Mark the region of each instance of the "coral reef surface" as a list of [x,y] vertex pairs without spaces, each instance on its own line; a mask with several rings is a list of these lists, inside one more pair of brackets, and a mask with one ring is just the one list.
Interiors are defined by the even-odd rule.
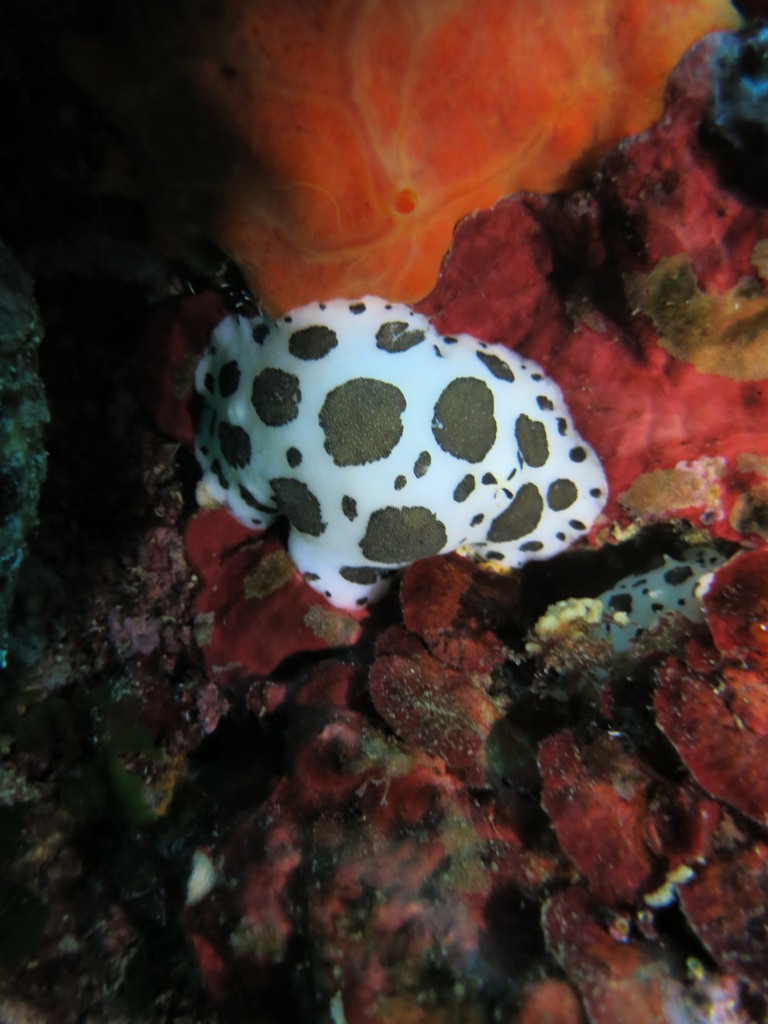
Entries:
[[[200,263],[158,257],[145,205],[114,192],[128,180],[119,142],[93,106],[55,67],[65,30],[96,34],[114,15],[101,3],[8,0],[15,46],[0,38],[0,84],[13,125],[12,144],[0,150],[0,231],[33,277],[46,333],[39,360],[50,408],[48,475],[16,583],[0,717],[0,1019],[51,1024],[118,1022],[333,1024],[617,1024],[748,1024],[768,1017],[768,789],[765,782],[768,728],[768,418],[766,414],[766,209],[732,166],[751,157],[714,123],[718,82],[751,36],[709,38],[689,54],[670,79],[662,120],[611,151],[579,192],[513,196],[462,220],[435,288],[419,307],[444,336],[467,333],[542,364],[604,465],[611,498],[586,541],[554,558],[498,575],[455,553],[419,560],[394,575],[390,592],[365,611],[342,612],[307,585],[288,559],[285,521],[256,534],[220,508],[198,508],[192,399],[195,367],[217,323],[257,312],[231,268],[203,274]],[[609,639],[618,609],[597,600],[671,572],[640,629],[620,651]],[[682,572],[707,570],[695,593]]]
[[738,16],[728,0],[581,0],[551,0],[532,9],[526,0],[454,0],[449,5],[421,0],[222,0],[184,3],[123,5],[112,30],[68,42],[69,67],[128,134],[145,173],[150,204],[179,243],[197,226],[236,261],[265,310],[275,315],[311,301],[371,294],[412,303],[431,290],[458,219],[521,189],[551,191],[572,182],[614,142],[647,126],[658,114],[666,76],[687,47],[707,31],[736,27]]

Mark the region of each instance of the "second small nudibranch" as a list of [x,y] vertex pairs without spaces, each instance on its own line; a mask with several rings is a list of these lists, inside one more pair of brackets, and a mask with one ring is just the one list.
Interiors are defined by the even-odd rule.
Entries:
[[537,364],[501,346],[463,335],[441,337],[426,318],[403,305],[368,296],[358,301],[336,300],[304,306],[280,318],[230,316],[217,327],[196,372],[196,388],[203,401],[197,428],[196,450],[206,492],[246,525],[263,529],[281,514],[290,521],[289,554],[307,582],[338,607],[357,608],[383,595],[395,570],[421,558],[454,550],[499,568],[515,568],[530,559],[548,558],[586,535],[606,501],[607,483],[598,457],[575,429],[558,387]]
[[625,576],[597,597],[573,597],[553,603],[536,622],[527,639],[526,653],[539,658],[542,669],[563,672],[587,669],[599,677],[605,675],[616,656],[623,656],[628,650],[633,657],[652,651],[670,650],[670,646],[688,635],[691,625],[707,621],[702,602],[716,570],[728,557],[706,543],[688,550],[680,560],[664,554],[663,565]]
[[700,599],[700,590],[703,580],[727,559],[715,549],[708,546],[701,546],[688,552],[681,561],[666,555],[662,566],[643,573],[626,576],[598,597],[605,613],[603,628],[616,652],[627,651],[632,640],[651,627],[665,614],[678,613],[691,622],[698,623],[706,621]]

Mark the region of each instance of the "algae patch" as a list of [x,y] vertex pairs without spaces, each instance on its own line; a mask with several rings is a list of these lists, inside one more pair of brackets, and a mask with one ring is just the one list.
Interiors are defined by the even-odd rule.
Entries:
[[[652,320],[659,335],[659,345],[675,358],[691,364],[701,373],[713,374],[739,381],[756,381],[768,377],[768,297],[757,279],[747,277],[721,296],[701,291],[688,255],[680,254],[661,259],[648,275],[634,274],[626,278],[627,295],[636,310],[645,314]],[[758,244],[753,252],[753,261],[761,273],[765,267],[766,247]]]

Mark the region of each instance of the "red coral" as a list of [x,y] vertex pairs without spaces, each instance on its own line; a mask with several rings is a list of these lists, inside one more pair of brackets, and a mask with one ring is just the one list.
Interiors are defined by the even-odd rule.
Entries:
[[638,940],[618,941],[607,927],[609,918],[591,903],[585,890],[571,889],[552,898],[545,904],[542,920],[548,944],[571,982],[581,994],[592,1024],[663,1024],[672,1019],[673,1007],[683,1004],[684,990],[654,946]]
[[580,1001],[568,984],[560,980],[548,979],[537,983],[526,993],[519,1014],[515,1019],[517,1024],[579,1024],[586,1024],[586,1018]]
[[561,847],[588,879],[597,896],[606,900],[631,900],[648,879],[651,871],[651,859],[645,838],[649,776],[637,759],[623,753],[618,743],[605,739],[586,751],[578,751],[572,733],[565,731],[547,739],[540,747],[539,762],[543,785],[542,802],[555,827]]
[[333,608],[318,594],[306,585],[292,564],[279,540],[273,534],[259,537],[235,521],[224,508],[214,511],[200,511],[188,525],[184,536],[190,561],[200,576],[201,585],[195,599],[197,637],[209,669],[219,681],[270,673],[284,658],[299,651],[311,651],[354,643],[361,629],[356,619]]
[[610,903],[633,900],[652,880],[661,881],[665,872],[702,854],[711,826],[718,820],[706,802],[657,777],[638,756],[623,750],[619,741],[606,736],[578,747],[571,732],[567,730],[548,738],[540,747],[539,761],[543,784],[542,802],[554,825],[561,847],[589,882],[593,894]]
[[720,861],[698,868],[695,879],[680,890],[680,903],[691,926],[717,963],[745,981],[764,995],[768,996],[768,869],[768,845],[758,843]]
[[757,736],[768,738],[768,684],[764,674],[750,669],[728,667],[723,670],[722,677],[726,702],[736,721],[743,723],[747,730]]
[[442,665],[424,650],[408,657],[394,656],[379,656],[370,671],[369,689],[376,709],[400,736],[415,747],[443,758],[450,770],[469,782],[480,784],[485,780],[486,761],[484,743],[501,712],[488,696],[486,677],[456,671]]
[[768,550],[760,550],[740,554],[718,569],[703,601],[707,622],[717,647],[724,654],[735,659],[748,658],[750,664],[756,668],[768,668]]
[[727,703],[725,694],[680,662],[670,659],[659,674],[659,685],[653,700],[658,724],[700,785],[713,796],[726,802],[760,823],[768,822],[768,778],[764,770],[768,759],[768,737],[745,729],[743,723],[735,717]]
[[215,999],[224,999],[230,983],[230,973],[226,961],[217,951],[214,945],[203,935],[191,930],[189,937],[192,948],[197,964],[197,968],[203,983]]
[[340,993],[348,1024],[402,1017],[407,1007],[425,1004],[438,1020],[475,1013],[484,998],[477,987],[480,976],[508,1001],[521,971],[542,951],[537,931],[538,906],[528,895],[553,879],[552,861],[526,848],[514,812],[500,799],[472,800],[458,779],[445,771],[440,760],[393,741],[380,726],[348,708],[331,705],[353,682],[353,669],[330,661],[315,670],[280,713],[289,714],[290,767],[256,811],[243,816],[241,802],[234,822],[221,821],[215,852],[227,885],[219,885],[186,911],[186,923],[214,994],[225,1001],[254,997],[262,1001],[279,980],[292,945],[312,944],[311,991]]
[[470,672],[486,672],[502,664],[505,656],[503,645],[494,632],[506,628],[518,613],[519,578],[515,577],[494,577],[458,555],[445,558],[437,557],[417,562],[406,571],[400,591],[404,625],[414,634],[421,637],[438,660],[455,668]]

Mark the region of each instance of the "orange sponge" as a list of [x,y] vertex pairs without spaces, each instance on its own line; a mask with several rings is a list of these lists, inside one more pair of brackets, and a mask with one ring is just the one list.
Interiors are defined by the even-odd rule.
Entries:
[[458,218],[518,190],[553,191],[567,186],[613,142],[650,124],[659,113],[666,75],[684,51],[707,30],[737,26],[739,18],[727,0],[389,0],[186,0],[173,4],[153,5],[112,37],[78,45],[69,63],[116,116],[141,153],[153,204],[177,230],[201,229],[239,264],[266,311],[275,314],[311,300],[374,293],[411,303],[431,290]]

